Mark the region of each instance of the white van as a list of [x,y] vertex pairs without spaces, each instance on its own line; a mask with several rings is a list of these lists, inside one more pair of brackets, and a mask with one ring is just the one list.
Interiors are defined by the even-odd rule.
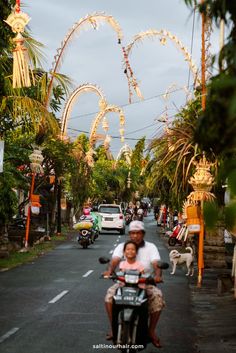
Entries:
[[124,216],[122,212],[121,206],[116,204],[100,204],[98,208],[98,212],[101,216],[102,220],[101,221],[101,226],[102,230],[115,231],[113,230],[119,231],[121,235],[125,234],[125,221]]

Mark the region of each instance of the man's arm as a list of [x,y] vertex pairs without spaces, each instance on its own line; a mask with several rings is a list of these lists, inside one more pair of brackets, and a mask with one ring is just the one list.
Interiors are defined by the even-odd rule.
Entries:
[[156,283],[158,283],[163,282],[162,275],[162,271],[159,267],[158,265],[158,261],[153,261],[152,263],[154,271],[154,278]]

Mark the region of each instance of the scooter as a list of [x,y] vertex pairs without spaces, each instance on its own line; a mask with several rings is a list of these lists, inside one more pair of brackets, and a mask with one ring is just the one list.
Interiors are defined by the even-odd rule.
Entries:
[[139,208],[137,212],[137,220],[142,221],[143,221],[144,214],[144,210],[141,208]]
[[[142,274],[138,271],[133,270],[129,270],[124,272],[118,272],[109,277],[110,279],[124,283],[124,287],[119,287],[113,299],[112,326],[113,338],[113,342],[119,350],[124,353],[135,353],[144,349],[145,349],[150,340],[148,336],[148,318],[147,297],[146,290],[142,288],[139,288],[139,284],[156,284],[153,277]],[[170,266],[166,263],[160,263],[158,267],[165,269]],[[105,262],[100,258],[100,263],[107,263],[109,260]]]
[[25,216],[21,216],[23,217],[18,216],[18,217],[13,218],[10,224],[9,223],[9,228],[12,229],[17,229],[24,230],[26,227],[27,217]]
[[82,219],[84,220],[80,220],[76,225],[75,223],[74,229],[78,230],[77,240],[80,245],[85,249],[94,242],[95,238],[95,236],[93,226],[93,222],[85,219]]
[[181,224],[177,224],[173,229],[172,233],[169,235],[168,244],[169,246],[182,245],[182,240],[178,239],[178,235],[181,230],[182,227]]
[[130,225],[129,224],[132,220],[132,214],[130,213],[126,213],[125,217],[125,221],[126,225]]

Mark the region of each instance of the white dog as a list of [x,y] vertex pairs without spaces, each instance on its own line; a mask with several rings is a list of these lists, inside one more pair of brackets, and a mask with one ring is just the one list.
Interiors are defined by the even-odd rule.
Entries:
[[176,266],[184,263],[186,264],[187,270],[186,276],[190,276],[189,275],[193,276],[194,272],[193,261],[194,261],[193,250],[191,247],[186,247],[186,250],[190,250],[190,252],[182,253],[181,253],[176,250],[172,250],[169,254],[169,258],[172,265],[172,270],[171,274],[173,275],[174,274],[176,270]]

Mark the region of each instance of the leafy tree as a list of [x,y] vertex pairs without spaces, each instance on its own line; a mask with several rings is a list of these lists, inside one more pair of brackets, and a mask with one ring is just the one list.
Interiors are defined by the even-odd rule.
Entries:
[[[207,100],[206,110],[202,112],[199,120],[195,135],[196,140],[204,150],[212,150],[218,156],[222,154],[227,157],[235,153],[236,141],[236,58],[235,54],[236,50],[236,5],[234,1],[226,0],[205,0],[203,4],[197,5],[200,11],[205,13],[209,17],[219,26],[222,19],[231,30],[226,43],[222,49],[219,56],[219,74],[213,77],[208,84],[207,95]],[[196,6],[196,1],[190,0],[184,0],[189,5]]]
[[10,39],[14,37],[14,34],[9,26],[6,25],[4,21],[8,17],[11,12],[11,6],[12,6],[16,5],[14,0],[1,0],[0,3],[0,9],[1,7],[0,16],[0,96],[1,98],[4,94],[5,78],[5,74],[8,64],[8,51]]
[[[5,140],[4,171],[1,175],[1,185],[5,185],[3,199],[9,191],[9,200],[11,199],[12,191],[12,189],[19,187],[29,191],[29,186],[30,178],[26,175],[29,170],[29,161],[28,157],[32,150],[34,144],[43,145],[48,145],[48,153],[53,146],[47,143],[51,138],[55,140],[56,137],[60,132],[59,124],[54,114],[60,109],[63,100],[68,89],[68,78],[55,72],[55,83],[52,90],[52,94],[49,98],[48,89],[49,86],[48,73],[42,69],[42,51],[43,45],[35,40],[30,36],[30,32],[25,32],[25,42],[33,68],[34,78],[35,82],[31,87],[18,89],[12,89],[12,51],[14,44],[12,40],[15,35],[10,28],[4,21],[12,11],[15,1],[0,0],[1,9],[0,18],[1,18],[0,27],[0,110],[0,138]],[[2,205],[2,214],[6,215],[3,219],[7,222],[16,211],[14,202],[4,203]],[[54,158],[54,166],[56,163],[57,155],[52,153],[50,157]],[[49,112],[46,103],[50,97],[49,105],[53,113]],[[16,168],[20,166],[27,166],[20,171]],[[64,154],[65,160],[69,162],[68,156]],[[67,173],[64,168],[62,173]],[[58,162],[58,170],[61,166]],[[40,183],[44,180],[41,178]]]
[[[185,3],[190,6],[197,6],[200,12],[204,13],[219,26],[222,19],[228,27],[230,32],[224,46],[220,52],[218,61],[219,67],[219,73],[211,79],[207,86],[206,110],[200,115],[195,133],[195,141],[206,151],[210,151],[214,153],[219,162],[218,185],[221,184],[221,190],[223,185],[228,181],[231,193],[232,200],[235,198],[236,192],[233,186],[236,181],[236,166],[235,162],[236,142],[236,58],[235,54],[236,50],[236,5],[235,1],[225,0],[205,0],[202,4],[198,4],[193,0],[185,0]],[[232,201],[230,205],[225,208],[222,213],[222,205],[224,202],[221,191],[218,201],[219,206],[213,205],[207,206],[209,215],[206,214],[207,219],[212,218],[216,221],[220,213],[221,219],[225,220],[228,227],[232,229],[232,219],[236,220],[235,214],[235,207],[236,203]]]
[[70,187],[73,204],[76,210],[80,210],[82,207],[84,202],[88,199],[91,179],[91,171],[86,161],[86,153],[89,147],[89,141],[87,137],[82,133],[76,140],[73,144],[72,154],[76,161],[76,166],[70,172]]
[[131,162],[131,168],[137,170],[141,173],[142,167],[143,167],[142,162],[144,158],[145,142],[145,137],[143,137],[137,142],[132,153]]

